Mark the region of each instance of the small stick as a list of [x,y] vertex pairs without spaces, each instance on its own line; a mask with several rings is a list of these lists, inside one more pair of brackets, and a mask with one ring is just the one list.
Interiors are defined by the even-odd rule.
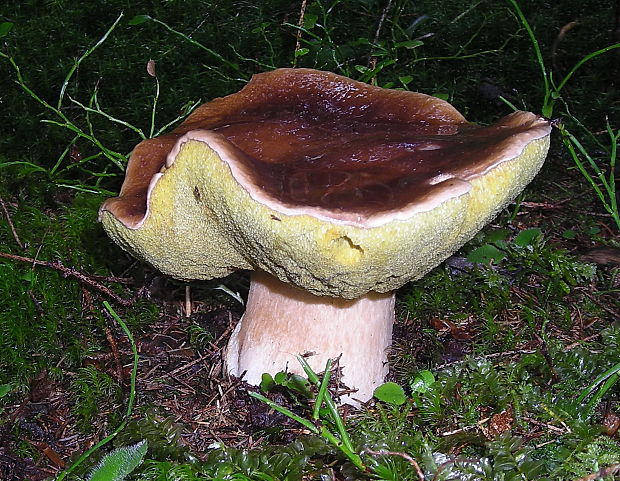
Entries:
[[191,317],[192,313],[191,287],[187,284],[185,287],[185,315],[187,318]]
[[620,472],[620,463],[606,467],[602,469],[597,472],[575,480],[576,481],[593,481],[597,480],[602,479],[608,476],[611,476],[619,472]]
[[188,363],[181,366],[170,372],[163,375],[163,377],[176,375],[188,369],[198,363],[203,361],[207,358],[205,357],[200,357],[196,359],[195,359]]
[[[392,5],[392,0],[388,0],[387,4],[383,10],[376,30],[372,45],[374,46],[378,41],[380,34],[382,28],[386,17]],[[376,65],[376,57],[372,56],[372,49],[368,57],[368,68],[374,68]]]
[[369,449],[365,449],[365,452],[372,455],[379,455],[386,456],[388,455],[401,457],[409,462],[414,468],[420,481],[424,481],[425,477],[419,465],[413,457],[406,453],[400,452],[390,451],[384,450],[374,451]]
[[538,208],[549,209],[559,209],[564,207],[561,203],[551,204],[549,203],[533,202],[524,201],[520,203],[520,205],[526,207]]
[[33,290],[28,290],[27,292],[36,309],[40,317],[44,316],[45,312],[41,305],[41,302],[37,299],[32,291]]
[[465,432],[478,428],[482,428],[483,424],[484,424],[492,419],[490,416],[485,418],[478,421],[475,425],[465,426],[465,427],[450,431],[441,433],[438,435],[444,437],[450,436],[464,432]]
[[[486,355],[470,358],[476,360],[483,360],[496,358],[501,357],[506,357],[516,355],[523,355],[532,354],[538,351],[537,350],[520,349],[516,350],[507,351],[503,352],[493,353]],[[461,364],[465,362],[464,360],[458,360],[439,365],[435,367],[436,370],[440,370],[455,365]]]
[[222,391],[220,386],[218,386],[218,393],[217,393],[210,398],[205,405],[207,407],[211,405],[211,404],[218,396],[219,394],[220,399],[222,399],[235,388],[239,386],[241,383],[241,378],[239,378],[239,380],[232,382],[230,386],[224,391]]
[[17,233],[13,223],[9,212],[3,199],[0,197],[0,205],[3,211],[5,217],[9,226],[15,241],[21,249],[24,249],[24,246],[21,241]]
[[620,314],[611,309],[603,304],[598,300],[591,294],[588,292],[584,290],[580,290],[585,296],[589,298],[592,302],[612,316],[615,320],[620,319]]
[[535,336],[539,341],[541,343],[540,350],[539,350],[546,362],[550,370],[552,383],[557,383],[561,381],[561,379],[558,374],[550,354],[548,348],[546,341],[537,334],[535,332]]
[[43,261],[31,258],[0,252],[0,258],[4,258],[16,261],[25,262],[34,265],[38,265],[54,269],[60,272],[65,278],[72,277],[85,285],[102,293],[113,299],[117,303],[124,306],[130,306],[135,303],[135,299],[124,299],[116,294],[104,285],[98,282],[91,277],[72,268],[65,267],[60,261]]
[[[303,27],[305,15],[305,12],[307,4],[307,0],[302,0],[301,4],[299,21],[298,22],[298,27],[299,27],[297,31],[296,38],[295,53],[299,50],[301,45],[300,41],[301,41],[302,32],[301,28]],[[294,64],[296,64],[297,60],[297,56],[295,56]]]
[[94,280],[99,281],[116,283],[128,285],[132,284],[136,281],[132,278],[128,278],[113,276],[105,276],[95,275],[89,274],[88,277]]
[[105,329],[107,339],[110,345],[113,356],[115,363],[117,374],[118,379],[120,384],[123,384],[124,378],[121,360],[120,359],[120,355],[117,343],[113,336],[112,332],[108,326]]
[[574,342],[568,345],[564,348],[565,351],[569,351],[575,348],[576,347],[581,346],[583,343],[588,342],[594,339],[595,339],[601,335],[601,331],[597,333]]
[[171,374],[167,375],[176,381],[180,384],[184,385],[187,388],[194,394],[198,393],[197,392],[193,387],[181,379],[174,375]]
[[557,52],[559,45],[565,37],[568,32],[580,24],[576,21],[571,21],[563,26],[560,30],[553,43],[551,50],[552,65],[554,70],[558,73],[560,70],[557,61]]
[[555,432],[559,434],[565,434],[568,432],[564,429],[560,428],[551,424],[545,423],[532,418],[526,417],[522,418],[526,421],[538,426],[543,427],[544,427],[549,430]]

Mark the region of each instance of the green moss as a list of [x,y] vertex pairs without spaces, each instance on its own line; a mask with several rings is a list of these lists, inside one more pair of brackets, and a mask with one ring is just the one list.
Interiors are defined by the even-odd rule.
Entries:
[[[571,173],[572,160],[555,145],[548,164],[527,195],[544,204],[557,204],[553,210],[517,209],[495,221],[502,226],[511,225],[516,235],[527,224],[538,224],[544,237],[520,246],[513,235],[494,237],[487,231],[463,250],[464,257],[476,248],[490,244],[504,254],[493,264],[458,273],[444,266],[399,292],[400,319],[418,319],[422,349],[400,350],[397,380],[412,394],[403,408],[383,406],[348,419],[347,425],[359,451],[388,449],[413,455],[430,478],[441,469],[442,479],[577,479],[618,460],[619,442],[600,435],[601,402],[589,407],[600,386],[582,403],[575,402],[592,380],[614,366],[620,356],[618,330],[599,330],[611,324],[611,312],[617,311],[618,269],[590,267],[556,245],[558,233],[573,229],[577,240],[563,239],[572,251],[591,245],[612,244],[615,232],[605,217],[596,216],[596,195]],[[140,138],[132,129],[94,114],[88,116],[67,97],[87,105],[95,91],[101,110],[148,132],[156,85],[144,67],[154,58],[161,89],[155,123],[157,128],[187,111],[188,104],[237,91],[253,73],[292,64],[328,69],[384,86],[401,87],[446,97],[470,119],[487,122],[510,111],[497,97],[501,94],[519,108],[539,110],[544,93],[530,43],[508,3],[446,1],[391,2],[376,40],[377,27],[388,1],[308,1],[297,59],[294,55],[300,3],[271,0],[263,2],[128,2],[112,0],[94,6],[56,0],[45,2],[12,2],[0,19],[15,24],[3,41],[2,52],[14,57],[28,86],[44,100],[56,105],[62,82],[76,59],[97,42],[123,10],[125,15],[108,40],[82,63],[67,87],[63,112],[87,134],[92,130],[105,146],[126,155]],[[121,273],[134,262],[111,244],[95,220],[102,197],[76,190],[118,191],[123,170],[103,157],[94,145],[80,138],[70,150],[74,133],[40,121],[56,117],[15,84],[15,70],[0,58],[0,87],[5,121],[0,127],[0,197],[5,201],[24,249],[18,247],[4,215],[0,214],[1,251],[43,260],[58,260],[87,274]],[[83,428],[100,414],[99,404],[116,407],[119,387],[105,373],[81,367],[86,354],[108,350],[96,294],[94,312],[82,300],[82,287],[52,269],[0,258],[0,384],[11,383],[11,392],[0,399],[4,407],[24,399],[30,380],[43,369],[72,392]],[[318,438],[304,438],[288,447],[270,446],[250,452],[226,448],[215,449],[205,462],[172,460],[169,451],[154,452],[134,479],[307,479],[330,476],[329,467],[352,479],[364,478]],[[538,2],[523,0],[521,6],[540,42],[544,58],[557,80],[584,55],[609,44],[613,5],[602,9],[599,1]],[[593,132],[603,131],[606,116],[618,127],[617,55],[612,52],[597,58],[571,79],[564,92],[569,111]],[[436,369],[446,337],[427,322],[432,318],[447,319],[467,330],[473,358],[451,361],[446,368]],[[383,479],[417,479],[417,474],[406,458],[365,453],[364,461],[381,471]],[[477,423],[508,408],[515,413],[511,431],[488,440]],[[121,314],[131,329],[140,329],[157,319],[157,307],[145,301]],[[165,424],[137,422],[131,433],[161,442],[174,430]],[[583,141],[605,170],[605,155],[599,139],[568,120],[570,128],[583,134]],[[424,393],[410,388],[422,364],[433,369],[436,382]],[[488,357],[538,342],[538,336],[546,341],[543,351],[515,357]],[[131,18],[145,13],[186,35],[178,35],[153,20],[130,26]],[[39,452],[24,440],[15,445],[15,454],[35,458]],[[560,28],[578,17],[580,23],[553,49]],[[189,335],[197,347],[208,340],[208,333],[196,326]],[[617,403],[620,393],[614,383],[599,401]],[[581,346],[566,350],[580,328]],[[14,440],[28,434],[15,423]],[[532,420],[556,429],[543,431]],[[126,274],[139,278],[140,267]],[[225,63],[204,48],[213,48]],[[80,165],[75,160],[96,156]],[[532,432],[541,437],[526,441]]]
[[112,425],[119,424],[121,408],[120,406],[121,394],[120,386],[107,374],[99,370],[93,366],[88,366],[77,370],[75,379],[72,381],[71,386],[74,398],[73,409],[74,414],[77,418],[77,424],[80,430],[84,432],[90,432],[94,427],[94,419],[102,412],[112,412],[109,420]]
[[[98,311],[90,312],[82,306],[82,287],[74,280],[65,278],[62,273],[52,268],[0,258],[0,290],[11,294],[0,297],[0,364],[7,367],[0,372],[0,383],[10,382],[19,387],[15,392],[23,392],[29,378],[42,369],[61,364],[62,368],[71,370],[80,365],[86,352],[98,351],[105,344],[104,321]],[[83,194],[68,198],[70,205],[59,207],[46,207],[46,195],[39,195],[34,182],[34,188],[25,187],[14,208],[10,208],[12,221],[25,249],[19,249],[6,221],[0,221],[0,242],[17,255],[41,261],[61,262],[63,266],[88,275],[106,275],[113,266],[112,259],[124,256],[109,243],[96,219],[100,197]],[[135,314],[126,318],[130,325],[139,325],[153,318],[154,308],[149,304],[148,309],[137,309]]]

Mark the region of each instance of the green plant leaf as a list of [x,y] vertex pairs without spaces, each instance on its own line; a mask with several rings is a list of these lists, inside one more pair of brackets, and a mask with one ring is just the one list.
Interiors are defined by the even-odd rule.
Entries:
[[259,386],[262,392],[269,392],[275,385],[275,383],[273,377],[268,373],[263,373],[261,377],[261,381]]
[[274,382],[279,385],[284,385],[286,381],[287,377],[287,373],[284,371],[279,371],[274,377]]
[[309,49],[307,48],[300,48],[296,50],[295,51],[294,55],[296,58],[306,55],[309,51]]
[[8,34],[12,29],[14,25],[12,22],[2,22],[4,23],[0,23],[0,38],[2,38],[8,35]]
[[5,396],[11,391],[12,387],[10,384],[1,384],[0,387],[0,398],[4,397]]
[[531,245],[538,238],[542,235],[542,231],[536,227],[531,229],[527,229],[520,232],[514,239],[514,244],[520,247],[525,247]]
[[406,396],[403,388],[399,385],[393,382],[386,382],[380,386],[375,389],[374,393],[374,397],[381,401],[394,405],[403,405],[406,401]]
[[419,40],[411,40],[407,41],[399,42],[394,45],[396,48],[400,47],[404,47],[408,49],[412,49],[424,45],[424,42],[423,42]]
[[423,370],[418,373],[410,384],[410,386],[413,392],[422,393],[426,392],[435,381],[435,378],[431,371]]
[[293,374],[287,382],[286,387],[304,396],[308,399],[312,397],[312,393],[310,389],[310,382],[305,378],[297,374]]
[[318,20],[318,15],[314,14],[306,13],[304,17],[304,19],[303,24],[304,28],[309,30],[315,27],[316,24]]
[[508,229],[495,229],[485,234],[485,241],[488,243],[494,243],[506,240],[509,235],[511,231]]
[[28,271],[20,276],[19,277],[20,279],[28,282],[32,282],[35,278],[35,275],[33,271]]
[[134,445],[119,448],[107,454],[93,470],[86,481],[121,481],[128,475],[138,466],[140,465],[147,451],[148,445],[147,441],[144,440]]
[[148,15],[136,15],[130,20],[129,20],[128,24],[133,26],[138,25],[139,25],[148,21],[152,18]]
[[413,76],[407,75],[403,76],[401,76],[399,77],[399,81],[404,85],[402,86],[406,86],[413,81]]
[[563,238],[568,239],[575,239],[577,235],[577,232],[569,229],[570,230],[565,230],[562,235]]
[[498,263],[505,258],[506,254],[493,245],[489,244],[485,244],[471,251],[467,257],[467,260],[473,263],[485,264],[489,265],[492,261]]

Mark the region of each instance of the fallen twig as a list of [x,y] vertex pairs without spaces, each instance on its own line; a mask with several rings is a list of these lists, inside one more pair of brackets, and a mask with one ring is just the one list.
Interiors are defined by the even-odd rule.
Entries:
[[[298,29],[296,34],[296,38],[295,53],[301,48],[301,43],[302,29],[304,25],[305,12],[307,4],[307,0],[302,0],[301,3],[299,20],[298,21]],[[296,55],[294,61],[296,65],[297,60],[297,56]]]
[[554,203],[534,202],[524,201],[519,203],[520,206],[533,208],[552,209],[560,209],[564,207],[564,205],[562,205],[565,201]]
[[95,279],[109,280],[113,282],[119,282],[118,278],[104,278],[97,276],[91,276],[69,267],[64,266],[61,261],[43,261],[31,258],[2,252],[0,252],[0,258],[4,258],[16,261],[28,263],[34,265],[39,265],[53,269],[61,273],[65,278],[70,277],[75,279],[86,286],[98,291],[114,300],[117,303],[124,306],[129,306],[134,304],[136,300],[135,296],[129,299],[122,298],[107,287]]
[[602,469],[597,472],[575,480],[576,481],[593,481],[597,480],[602,479],[608,476],[611,476],[619,472],[620,472],[620,463],[606,467]]
[[25,248],[19,237],[13,223],[9,212],[3,199],[0,197],[0,205],[3,211],[4,215],[6,219],[15,241],[21,249]]
[[414,468],[420,481],[425,481],[425,476],[416,460],[407,453],[401,452],[382,450],[377,451],[366,449],[363,451],[371,455],[394,456],[398,456],[408,461]]
[[174,376],[190,368],[196,364],[205,360],[207,358],[205,357],[200,356],[199,358],[192,360],[192,361],[181,366],[168,373],[164,374],[163,377],[170,376]]
[[560,44],[563,40],[568,32],[579,25],[579,22],[576,21],[572,21],[562,26],[552,45],[551,52],[552,63],[553,69],[556,73],[561,71],[558,64],[557,59],[557,52]]
[[40,301],[37,299],[32,290],[29,289],[27,292],[35,307],[39,316],[44,316],[45,312],[42,306]]
[[468,358],[449,362],[436,366],[435,370],[440,370],[445,369],[452,366],[462,364],[468,361],[468,359],[477,360],[486,360],[500,357],[519,356],[531,354],[538,352],[534,349],[519,349],[517,350],[513,350],[501,352],[493,353],[485,355]]
[[117,373],[117,377],[121,386],[124,382],[124,378],[122,364],[120,359],[120,355],[117,343],[110,328],[106,326],[105,331],[107,340],[110,345],[114,360]]
[[[388,13],[391,8],[392,4],[392,0],[388,0],[387,4],[383,10],[376,29],[375,34],[372,45],[373,48],[377,43],[379,39],[382,28]],[[373,69],[376,67],[376,56],[373,55],[372,48],[368,56],[368,60],[367,64],[368,68]]]
[[612,316],[615,319],[620,319],[620,314],[611,309],[603,304],[598,300],[591,294],[584,289],[580,289],[581,292],[587,297],[595,304],[602,309]]

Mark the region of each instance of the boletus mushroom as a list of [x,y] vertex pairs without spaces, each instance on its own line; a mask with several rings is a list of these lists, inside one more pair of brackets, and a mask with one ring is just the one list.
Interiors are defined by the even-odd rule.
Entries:
[[418,279],[457,250],[524,189],[540,169],[549,146],[550,122],[529,112],[516,112],[487,127],[470,123],[447,102],[419,93],[378,88],[327,72],[305,69],[282,69],[256,75],[240,92],[201,105],[173,132],[139,143],[132,153],[120,195],[103,203],[99,217],[111,238],[130,253],[176,279],[189,280],[219,278],[239,269],[253,271],[245,313],[235,329],[227,347],[226,362],[230,373],[256,385],[264,372],[300,371],[295,355],[309,353],[309,364],[320,372],[328,358],[340,357],[343,383],[356,391],[344,402],[367,401],[388,372],[386,349],[390,346],[394,313],[394,291],[408,281]]

